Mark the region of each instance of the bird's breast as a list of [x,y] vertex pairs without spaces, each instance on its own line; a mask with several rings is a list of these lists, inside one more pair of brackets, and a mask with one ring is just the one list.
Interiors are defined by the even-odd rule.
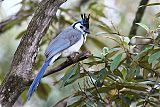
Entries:
[[83,43],[87,42],[86,41],[87,34],[85,34],[87,33],[83,34]]
[[78,52],[83,44],[84,42],[84,38],[82,34],[80,40],[68,48],[63,51],[62,53],[62,57],[66,57],[70,55],[75,52]]

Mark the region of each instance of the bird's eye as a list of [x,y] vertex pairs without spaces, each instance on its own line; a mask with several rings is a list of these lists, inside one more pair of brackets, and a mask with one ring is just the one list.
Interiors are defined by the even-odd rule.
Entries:
[[84,26],[80,26],[81,30],[83,27]]

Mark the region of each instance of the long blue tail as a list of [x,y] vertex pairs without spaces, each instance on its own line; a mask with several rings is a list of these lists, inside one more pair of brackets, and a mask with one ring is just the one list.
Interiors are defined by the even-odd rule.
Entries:
[[33,81],[29,89],[27,96],[27,100],[30,100],[31,97],[37,86],[38,86],[41,79],[45,71],[49,65],[50,61],[50,60],[46,61],[45,61],[42,66],[39,72]]

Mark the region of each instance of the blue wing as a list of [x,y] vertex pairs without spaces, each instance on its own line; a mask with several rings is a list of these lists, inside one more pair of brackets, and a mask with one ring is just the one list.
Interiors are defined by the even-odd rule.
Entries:
[[48,60],[58,53],[61,52],[74,44],[79,40],[80,40],[82,32],[81,34],[81,32],[74,29],[73,29],[72,25],[71,27],[66,28],[64,31],[59,34],[56,38],[51,41],[48,47],[45,52],[45,53],[47,60]]
[[66,39],[67,40],[61,39],[57,39],[57,41],[55,41],[49,45],[45,52],[46,58],[46,60],[49,60],[50,59],[55,55],[60,52],[61,52],[69,47],[70,47],[70,41]]

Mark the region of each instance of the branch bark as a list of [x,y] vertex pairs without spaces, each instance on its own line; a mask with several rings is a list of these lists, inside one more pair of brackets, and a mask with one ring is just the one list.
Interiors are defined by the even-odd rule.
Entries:
[[49,75],[59,71],[71,65],[80,61],[88,58],[92,56],[92,55],[89,51],[85,51],[85,52],[79,54],[69,60],[67,60],[56,67],[47,71],[46,72],[43,77],[45,77]]
[[32,69],[35,59],[35,57],[37,53],[39,43],[41,39],[45,34],[52,20],[53,16],[55,16],[56,12],[60,5],[66,1],[67,0],[42,0],[39,5],[39,6],[34,15],[31,21],[28,26],[26,34],[24,34],[18,47],[14,55],[10,71],[5,78],[0,88],[0,104],[5,107],[10,107],[13,105],[20,95],[26,88],[28,83],[32,77]]
[[[47,70],[43,76],[44,77],[45,77],[52,74],[62,70],[69,66],[78,62],[86,59],[92,56],[91,52],[90,51],[87,51],[83,52],[79,54],[74,56],[75,57],[70,57],[70,59],[68,59],[59,65],[52,69]],[[29,87],[30,85],[34,79],[34,77],[33,77],[29,80],[31,80],[28,84]]]
[[139,5],[138,7],[138,11],[137,9],[136,15],[132,24],[132,26],[129,34],[129,38],[131,38],[136,35],[138,29],[138,25],[136,25],[136,23],[140,23],[144,14],[146,7],[147,6],[140,7],[139,9],[139,6],[146,5],[149,1],[150,0],[141,0]]

